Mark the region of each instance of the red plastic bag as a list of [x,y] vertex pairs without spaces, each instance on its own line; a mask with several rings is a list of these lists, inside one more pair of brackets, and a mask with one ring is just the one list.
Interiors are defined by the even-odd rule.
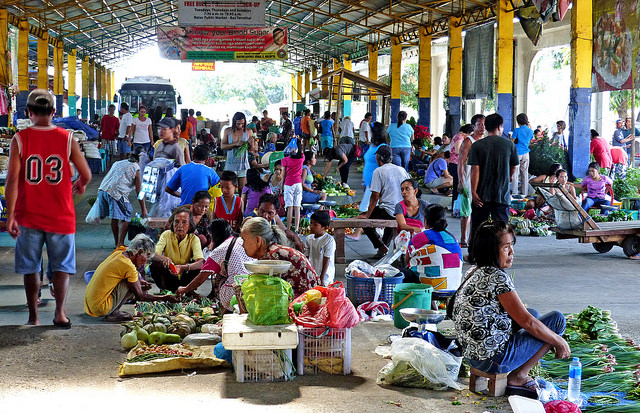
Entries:
[[294,307],[297,303],[303,302],[305,298],[305,293],[293,300],[289,307],[289,314],[296,324],[307,327],[351,328],[358,324],[362,319],[360,315],[346,295],[342,282],[336,282],[327,287],[318,286],[312,289],[318,290],[326,300],[325,305],[314,302],[308,302],[303,305],[302,310],[300,314],[296,314]]
[[571,402],[563,400],[556,400],[548,402],[544,405],[545,413],[581,413],[581,411],[577,405]]

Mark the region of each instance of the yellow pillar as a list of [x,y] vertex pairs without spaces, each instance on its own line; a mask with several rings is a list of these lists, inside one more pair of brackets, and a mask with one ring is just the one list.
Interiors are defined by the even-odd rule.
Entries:
[[88,86],[89,96],[89,111],[87,115],[87,118],[89,122],[92,120],[95,113],[95,83],[96,85],[95,78],[95,64],[94,60],[90,59],[89,62],[89,77],[88,82],[89,82]]
[[[333,76],[333,86],[332,90],[333,96],[333,102],[337,102],[338,98],[338,94],[339,80],[340,76],[336,75],[337,76]],[[333,69],[334,71],[340,68],[339,62],[338,62],[337,58],[333,58],[332,60],[333,64]],[[332,111],[331,107],[329,110]]]
[[115,75],[113,69],[110,73],[111,79],[111,99],[113,99],[113,97],[115,94],[115,89],[116,85],[115,84]]
[[[108,109],[109,104],[112,102],[113,96],[111,92],[112,88],[111,77],[111,71],[108,69],[105,70],[106,92],[106,105]],[[151,108],[148,109],[151,110]]]
[[56,110],[57,116],[63,116],[63,99],[64,89],[63,66],[63,41],[59,39],[54,40],[53,57],[53,65],[54,69],[53,86],[53,90],[56,101]]
[[498,14],[497,18],[498,24],[497,49],[497,112],[504,118],[504,132],[507,133],[513,129],[513,46],[514,42],[513,33],[513,19],[514,15],[510,0],[499,0],[498,5]]
[[460,17],[450,17],[449,22],[448,68],[448,104],[449,108],[448,112],[450,129],[446,131],[451,136],[458,132],[460,127],[461,110],[462,74],[462,27],[459,25],[460,21]]
[[296,101],[299,102],[303,102],[304,98],[303,93],[303,77],[302,72],[297,72],[296,83],[297,96]]
[[[312,80],[314,80],[318,78],[318,75],[317,66],[312,66]],[[311,88],[314,89],[315,89],[318,87],[318,83],[316,82],[312,82],[311,84]]]
[[[95,99],[96,113],[100,113],[102,106],[103,91],[102,78],[102,68],[99,64],[95,64],[95,85],[96,95]],[[133,112],[134,108],[129,109]]]
[[45,32],[42,37],[37,39],[37,87],[39,88],[48,90],[49,88],[48,70],[49,62],[49,55],[48,51],[49,47],[48,42],[49,35]]
[[[323,92],[325,92],[329,90],[328,84],[329,82],[329,79],[324,79],[321,86]],[[321,70],[321,74],[324,75],[328,73],[329,71],[328,67],[326,63],[322,63]]]
[[[378,51],[374,49],[374,45],[368,45],[368,54],[369,78],[376,81],[378,80]],[[369,105],[369,110],[372,114],[372,121],[376,122],[377,118],[377,95],[370,96]],[[370,88],[370,92],[374,92],[374,90]]]
[[19,118],[25,118],[24,109],[26,108],[26,104],[29,91],[28,62],[29,42],[28,43],[29,29],[29,25],[27,19],[21,19],[18,23],[18,27],[19,31],[18,36],[18,80],[19,94],[16,100],[16,110]]
[[431,46],[432,36],[428,34],[425,28],[421,26],[420,30],[419,49],[419,70],[418,93],[418,124],[425,126],[430,128],[431,90]]
[[90,98],[89,85],[90,85],[89,80],[90,75],[89,70],[89,57],[85,55],[83,58],[82,65],[82,102],[81,107],[82,113],[81,115],[84,120],[88,117],[89,109]]
[[[8,50],[8,12],[6,8],[0,8],[0,51],[4,51]],[[8,68],[7,53],[3,52],[0,52],[0,68],[3,70],[0,70],[0,84],[5,85],[12,83],[11,79],[9,77],[9,72],[5,69]]]
[[297,101],[296,80],[296,76],[293,74],[291,74],[291,96],[292,102],[296,102]]
[[76,90],[76,71],[77,59],[76,50],[72,49],[67,55],[68,84],[67,86],[68,94],[69,116],[75,116],[76,114],[77,101]]
[[401,74],[402,66],[401,62],[402,58],[402,48],[399,37],[391,37],[391,55],[390,78],[391,93],[390,100],[390,122],[396,122],[398,113],[400,110],[401,88]]
[[[571,15],[571,83],[569,109],[569,154],[570,172],[575,176],[585,176],[590,158],[589,151],[591,112],[591,77],[592,55],[592,12],[593,4],[591,0],[574,0]],[[635,159],[635,149],[632,144],[630,158]]]
[[[353,82],[347,79],[344,79],[344,83],[345,89],[344,87],[343,102],[343,116],[351,116],[351,112],[352,96],[351,94],[353,90],[352,86]],[[344,69],[352,71],[352,62],[348,59],[348,55],[344,53],[343,58],[343,65]]]
[[310,73],[309,69],[305,69],[304,76],[304,95],[306,99],[306,95],[311,91],[310,82]]

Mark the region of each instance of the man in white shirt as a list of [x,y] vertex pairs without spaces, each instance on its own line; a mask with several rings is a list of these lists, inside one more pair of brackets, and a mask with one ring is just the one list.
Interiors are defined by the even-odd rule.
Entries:
[[[397,166],[392,163],[392,152],[390,146],[384,145],[379,147],[376,153],[376,159],[379,167],[374,171],[370,188],[371,194],[368,211],[360,215],[359,218],[370,219],[376,219],[395,220],[395,206],[402,200],[401,189],[401,185],[403,181],[410,178],[408,174],[404,168]],[[388,247],[393,237],[394,228],[385,228],[382,240],[378,235],[375,228],[365,228],[364,232],[378,251],[376,258],[382,258],[388,251]]]
[[345,116],[340,123],[340,128],[341,138],[339,143],[349,143],[355,146],[355,130],[354,125],[349,116]]
[[120,122],[117,148],[118,146],[118,152],[121,160],[128,158],[128,156],[131,152],[131,128],[133,124],[133,118],[129,110],[129,105],[125,102],[123,102],[120,107]]
[[133,144],[134,150],[139,147],[144,149],[149,154],[151,143],[151,137],[153,136],[152,127],[152,120],[147,115],[147,111],[146,107],[141,105],[139,108],[139,114],[137,118],[134,118],[130,131],[129,137],[133,136]]
[[372,137],[371,122],[372,118],[372,114],[369,112],[367,112],[364,117],[360,124],[359,129],[359,141],[361,145],[362,149],[362,156],[369,147]]

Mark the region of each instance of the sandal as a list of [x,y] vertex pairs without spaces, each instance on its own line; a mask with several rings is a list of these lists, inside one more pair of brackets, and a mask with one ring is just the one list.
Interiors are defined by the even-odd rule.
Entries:
[[505,393],[507,395],[516,395],[528,398],[534,399],[538,399],[538,392],[536,387],[537,383],[535,380],[531,380],[521,386],[517,386],[507,385]]
[[68,317],[66,322],[60,322],[53,320],[53,325],[56,327],[64,329],[70,329],[72,324],[70,319]]
[[124,312],[118,312],[118,313],[105,316],[105,321],[108,322],[119,322],[128,321],[132,320],[133,316],[131,314]]
[[640,260],[640,254],[635,254],[637,255],[633,255],[629,257],[629,259],[634,260]]
[[468,248],[468,243],[464,242],[462,242],[461,244],[460,242],[460,247],[463,248]]

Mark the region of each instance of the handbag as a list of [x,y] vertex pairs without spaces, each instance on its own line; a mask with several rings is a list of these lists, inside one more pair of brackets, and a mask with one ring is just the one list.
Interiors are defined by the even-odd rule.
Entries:
[[360,144],[356,144],[354,148],[354,156],[358,158],[360,158],[362,155],[362,147]]

